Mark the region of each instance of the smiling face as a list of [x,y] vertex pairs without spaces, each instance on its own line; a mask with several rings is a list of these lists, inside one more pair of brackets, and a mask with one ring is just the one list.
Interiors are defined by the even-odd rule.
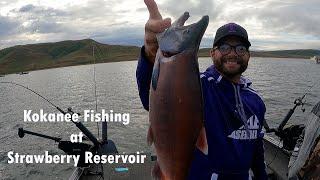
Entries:
[[238,52],[237,54],[235,45],[236,46],[245,44],[241,41],[241,38],[234,36],[229,36],[222,40],[221,41],[220,45],[225,44],[230,45],[232,50],[228,53],[223,52],[219,47],[215,47],[210,51],[210,55],[216,68],[222,75],[235,82],[238,82],[242,73],[247,69],[248,64],[250,56],[249,50],[248,52],[246,49],[244,53],[238,53],[242,50],[238,48]]

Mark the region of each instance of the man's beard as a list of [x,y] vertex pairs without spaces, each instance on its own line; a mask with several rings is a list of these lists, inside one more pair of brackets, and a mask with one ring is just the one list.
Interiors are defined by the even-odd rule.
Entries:
[[[232,57],[224,56],[219,60],[214,60],[214,64],[216,69],[225,76],[229,78],[232,78],[238,75],[240,75],[247,69],[248,63],[245,61],[240,57]],[[227,62],[228,61],[237,62],[240,66],[237,70],[231,71],[228,70],[225,66],[225,65]]]

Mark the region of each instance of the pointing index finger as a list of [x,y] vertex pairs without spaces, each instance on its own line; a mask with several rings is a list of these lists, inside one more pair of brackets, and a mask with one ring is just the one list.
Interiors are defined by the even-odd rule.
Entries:
[[162,19],[162,17],[158,9],[156,2],[153,0],[144,0],[145,3],[148,9],[149,13],[150,19]]

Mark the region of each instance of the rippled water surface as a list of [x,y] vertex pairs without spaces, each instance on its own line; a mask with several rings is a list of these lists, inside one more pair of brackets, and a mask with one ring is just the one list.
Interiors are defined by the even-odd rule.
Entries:
[[[13,151],[22,154],[42,154],[47,150],[51,154],[63,154],[58,148],[56,142],[28,135],[22,139],[17,136],[18,127],[22,127],[28,130],[68,139],[72,133],[80,132],[72,123],[23,123],[23,109],[29,109],[38,112],[41,108],[46,112],[56,112],[58,111],[37,96],[24,89],[7,84],[0,84],[0,158],[0,179],[45,179],[67,179],[72,172],[73,164],[8,164],[7,151]],[[310,86],[314,85],[306,97],[305,113],[298,109],[289,123],[303,123],[305,119],[305,114],[311,110],[312,106],[320,100],[320,66],[309,60],[296,59],[256,58],[252,58],[245,76],[252,80],[254,87],[264,99],[267,109],[266,119],[271,126],[276,126],[292,106],[295,98],[303,95]],[[96,78],[98,110],[104,109],[124,113],[130,113],[130,124],[126,126],[120,123],[109,123],[108,135],[116,144],[120,152],[134,152],[138,151],[151,152],[151,148],[147,146],[146,137],[148,123],[148,114],[142,107],[138,94],[135,78],[136,61],[124,62],[101,64],[96,64]],[[26,86],[43,95],[58,106],[64,109],[71,107],[75,111],[80,113],[87,109],[95,109],[93,65],[80,66],[34,71],[26,75],[18,75],[14,74],[0,77],[0,81],[12,81]],[[200,68],[203,72],[211,63],[210,58],[200,58]],[[85,123],[91,131],[97,134],[97,123]]]

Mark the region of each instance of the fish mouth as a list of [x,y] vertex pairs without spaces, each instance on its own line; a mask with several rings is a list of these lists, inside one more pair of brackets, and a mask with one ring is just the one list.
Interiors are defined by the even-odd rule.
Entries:
[[197,32],[201,34],[201,32],[204,33],[208,25],[209,21],[209,16],[207,15],[202,17],[198,22],[191,24],[187,26],[184,26],[184,24],[188,19],[190,17],[189,12],[184,12],[184,14],[177,19],[172,25],[172,27],[177,28],[182,28],[186,29],[191,28],[195,28],[199,31],[195,31],[197,34]]
[[183,27],[185,28],[192,32],[190,37],[190,41],[185,42],[188,43],[194,44],[194,46],[190,46],[189,48],[194,48],[198,49],[198,48],[200,45],[200,43],[208,25],[209,21],[209,16],[205,15],[207,16],[203,16],[198,22]]
[[202,38],[207,27],[209,23],[209,16],[203,16],[198,22],[191,24],[187,26],[184,26],[185,23],[190,16],[188,12],[186,12],[181,16],[167,29],[164,32],[157,35],[158,40],[160,48],[164,55],[165,54],[171,56],[179,53],[185,50],[193,50],[198,51],[200,44]]

